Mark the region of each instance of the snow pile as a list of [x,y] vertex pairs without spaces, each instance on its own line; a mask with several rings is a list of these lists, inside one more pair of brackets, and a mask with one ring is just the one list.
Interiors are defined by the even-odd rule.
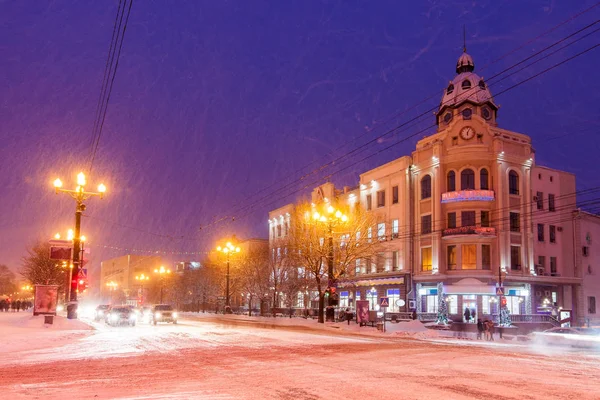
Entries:
[[18,319],[14,321],[14,325],[19,327],[36,329],[37,328],[45,328],[55,330],[91,330],[95,329],[86,323],[79,320],[70,320],[61,316],[54,316],[52,324],[45,324],[45,318],[43,315],[33,316],[29,314],[24,314]]

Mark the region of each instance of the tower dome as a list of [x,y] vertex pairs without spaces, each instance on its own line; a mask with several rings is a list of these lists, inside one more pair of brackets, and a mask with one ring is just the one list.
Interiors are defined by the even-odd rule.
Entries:
[[474,62],[472,57],[465,51],[459,58],[457,62],[456,69],[456,73],[459,74],[463,72],[472,72],[474,69]]

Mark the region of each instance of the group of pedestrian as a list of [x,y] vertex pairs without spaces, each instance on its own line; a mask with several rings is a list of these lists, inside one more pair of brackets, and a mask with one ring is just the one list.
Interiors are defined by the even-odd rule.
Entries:
[[466,323],[470,323],[473,322],[473,324],[476,320],[476,311],[473,307],[473,309],[468,309],[470,308],[466,307],[464,313],[463,313],[465,320]]
[[487,319],[483,321],[480,319],[478,319],[477,324],[477,340],[481,340],[483,335],[486,341],[494,341],[494,336],[495,329],[493,321]]
[[28,301],[20,301],[22,300],[11,301],[7,299],[2,299],[0,302],[0,312],[8,312],[10,309],[14,312],[18,312],[22,310],[26,310],[32,307],[32,302]]

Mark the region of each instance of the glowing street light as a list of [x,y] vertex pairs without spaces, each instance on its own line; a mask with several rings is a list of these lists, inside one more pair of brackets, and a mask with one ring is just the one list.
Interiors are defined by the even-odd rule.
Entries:
[[143,304],[144,298],[144,292],[143,294],[144,286],[144,282],[146,282],[150,280],[149,276],[143,273],[135,276],[135,280],[140,283],[139,284],[140,288],[138,294],[141,297],[140,304]]
[[160,268],[154,270],[154,274],[155,273],[159,275],[160,283],[160,302],[162,305],[163,299],[164,276],[171,274],[171,270],[170,269],[166,269],[164,266],[160,266]]
[[72,197],[76,202],[75,221],[75,230],[71,239],[73,240],[73,251],[72,256],[73,260],[73,272],[70,283],[70,300],[71,304],[67,307],[67,318],[72,319],[77,319],[77,300],[78,278],[81,267],[80,255],[81,249],[81,216],[86,208],[84,201],[94,196],[98,196],[102,199],[107,188],[102,184],[99,184],[97,192],[86,191],[85,188],[87,181],[85,174],[81,171],[77,176],[76,182],[78,186],[73,190],[67,189],[63,189],[63,183],[58,177],[53,183],[56,193],[66,193]]
[[230,255],[240,253],[241,250],[239,246],[235,246],[229,241],[223,246],[217,246],[216,250],[226,255],[226,263],[227,267],[226,274],[226,307],[230,307]]

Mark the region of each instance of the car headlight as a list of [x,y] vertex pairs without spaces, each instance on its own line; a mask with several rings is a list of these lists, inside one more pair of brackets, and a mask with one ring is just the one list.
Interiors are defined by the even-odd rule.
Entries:
[[100,316],[101,316],[105,313],[101,310],[100,310],[96,312],[98,313],[97,314]]
[[136,315],[135,314],[131,314],[129,318],[132,320],[135,320],[136,319]]
[[163,315],[159,312],[156,312],[155,315],[156,318],[159,318]]
[[172,315],[173,318],[177,318],[178,316],[177,312],[173,312]]
[[114,314],[111,314],[110,316],[111,320],[115,321],[118,320],[118,315]]
[[61,305],[59,305],[56,307],[56,311],[58,312],[62,312],[64,309],[65,308]]

